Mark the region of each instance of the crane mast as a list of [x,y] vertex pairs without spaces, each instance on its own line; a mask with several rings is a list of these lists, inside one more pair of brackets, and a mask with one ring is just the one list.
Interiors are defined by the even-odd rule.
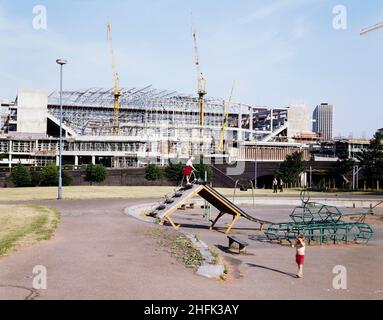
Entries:
[[195,59],[195,63],[197,74],[197,89],[199,106],[200,118],[200,124],[201,128],[204,124],[204,97],[207,93],[206,88],[206,79],[205,79],[201,70],[200,64],[199,51],[197,43],[196,31],[193,25],[192,31]]
[[119,135],[120,129],[119,117],[121,92],[119,86],[119,76],[116,70],[115,56],[114,54],[112,38],[112,33],[110,20],[108,18],[107,28],[107,32],[109,44],[110,52],[112,63],[112,68],[114,85],[113,89],[114,95],[114,101],[113,124],[113,134],[115,135]]
[[235,82],[233,82],[230,95],[228,101],[225,103],[224,118],[221,130],[220,138],[218,146],[218,150],[221,151],[223,150],[224,142],[225,131],[226,131],[228,119],[230,111],[232,100],[235,84]]

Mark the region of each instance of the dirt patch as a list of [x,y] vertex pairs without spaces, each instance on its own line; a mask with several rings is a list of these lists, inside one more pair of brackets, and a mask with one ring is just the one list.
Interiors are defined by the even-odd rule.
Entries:
[[203,258],[201,254],[194,246],[191,241],[187,237],[173,229],[156,228],[147,232],[148,234],[156,239],[158,245],[163,248],[173,256],[178,261],[184,264],[187,268],[191,268],[196,269],[202,264]]
[[242,261],[228,256],[223,256],[225,257],[221,257],[223,263],[225,267],[224,276],[225,280],[228,281],[237,280],[243,277],[242,273],[240,272],[239,267],[242,263]]

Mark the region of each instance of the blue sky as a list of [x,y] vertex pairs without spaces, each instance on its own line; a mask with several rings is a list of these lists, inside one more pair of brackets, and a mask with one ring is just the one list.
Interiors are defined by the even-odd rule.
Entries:
[[[333,103],[335,111],[334,135],[361,137],[371,137],[376,129],[383,127],[383,73],[383,28],[364,36],[358,35],[361,28],[383,21],[383,1],[379,0],[219,0],[153,0],[149,1],[49,0],[42,1],[16,0],[0,0],[0,98],[14,98],[18,88],[25,87],[41,89],[48,93],[58,88],[58,69],[54,59],[64,57],[70,62],[65,68],[64,88],[71,89],[94,87],[112,87],[112,73],[106,31],[107,16],[112,20],[114,48],[122,87],[139,87],[151,84],[156,88],[174,90],[184,93],[196,93],[196,78],[191,33],[191,11],[197,28],[202,68],[207,80],[207,88],[210,96],[226,98],[229,94],[232,81],[236,80],[235,100],[244,103],[277,107],[284,107],[291,103],[307,103],[312,110],[316,104],[323,102]],[[35,30],[31,23],[35,16],[32,12],[34,5],[44,5],[47,10],[47,30]],[[333,28],[333,9],[334,5],[344,5],[347,9],[347,30],[337,30]]]

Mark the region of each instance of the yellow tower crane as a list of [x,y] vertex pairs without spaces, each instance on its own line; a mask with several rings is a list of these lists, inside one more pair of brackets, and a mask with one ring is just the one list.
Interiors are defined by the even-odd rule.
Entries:
[[192,30],[195,58],[195,62],[197,73],[197,91],[199,99],[200,122],[200,124],[201,128],[204,124],[204,97],[207,93],[206,88],[206,79],[205,79],[201,70],[200,63],[199,52],[197,42],[196,31],[194,26],[193,24]]
[[120,129],[119,115],[120,107],[120,98],[122,94],[121,93],[119,86],[119,76],[116,70],[115,56],[114,54],[112,38],[112,33],[110,20],[108,18],[107,27],[107,32],[110,50],[110,53],[112,61],[112,68],[114,84],[114,104],[113,125],[113,134],[115,135],[119,135]]
[[229,98],[225,104],[224,117],[224,118],[221,130],[220,138],[218,146],[218,150],[221,151],[223,150],[224,142],[225,131],[226,131],[228,119],[230,111],[232,100],[235,85],[235,81],[234,81],[232,86],[231,91]]

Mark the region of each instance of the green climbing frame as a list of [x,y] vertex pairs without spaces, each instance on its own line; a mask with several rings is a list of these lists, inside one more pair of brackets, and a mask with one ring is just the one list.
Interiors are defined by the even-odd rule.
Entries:
[[[268,240],[281,242],[285,240],[289,242],[296,239],[300,235],[304,235],[307,240],[308,244],[338,244],[342,243],[346,244],[357,243],[367,244],[373,235],[373,231],[369,224],[364,222],[366,215],[374,213],[370,210],[365,212],[359,212],[344,214],[335,206],[331,206],[319,203],[309,202],[309,196],[308,191],[304,190],[301,194],[302,205],[294,208],[290,215],[291,222],[272,223],[265,229],[264,233]],[[359,218],[357,222],[346,222],[341,219],[346,216],[353,216]]]

